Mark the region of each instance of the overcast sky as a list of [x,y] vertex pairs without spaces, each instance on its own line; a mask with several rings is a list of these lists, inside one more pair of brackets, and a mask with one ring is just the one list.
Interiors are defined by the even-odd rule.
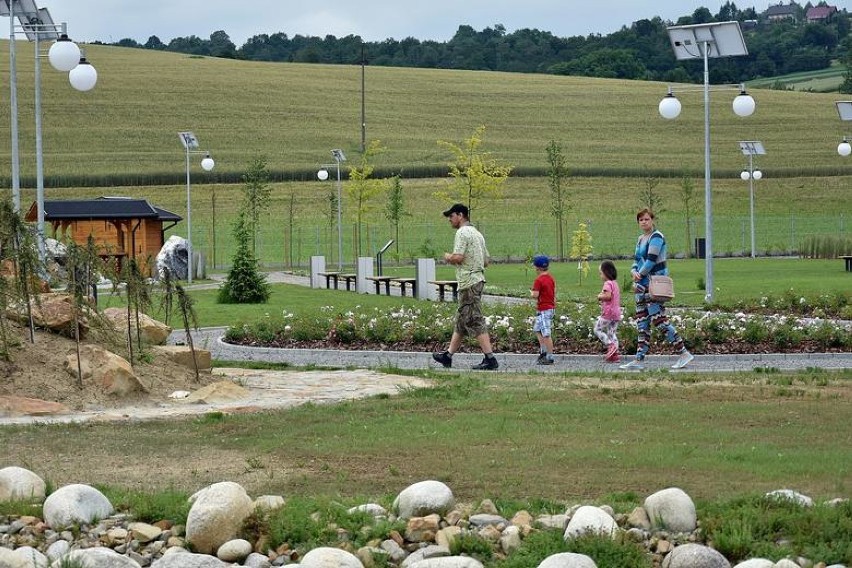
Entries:
[[[469,25],[478,31],[501,23],[509,33],[522,28],[535,28],[562,37],[593,34],[609,34],[637,20],[658,16],[673,21],[704,5],[715,15],[724,1],[668,0],[287,0],[47,0],[36,0],[37,6],[49,8],[54,21],[68,23],[68,35],[77,42],[105,41],[111,43],[127,37],[143,43],[153,34],[166,44],[173,38],[194,35],[207,40],[213,31],[224,30],[239,48],[250,36],[282,32],[289,35],[334,36],[358,35],[368,41],[379,41],[390,38],[448,41],[460,25]],[[749,7],[762,11],[780,0],[761,0],[757,2],[733,2],[741,9]],[[842,9],[846,7],[847,0],[833,3]]]

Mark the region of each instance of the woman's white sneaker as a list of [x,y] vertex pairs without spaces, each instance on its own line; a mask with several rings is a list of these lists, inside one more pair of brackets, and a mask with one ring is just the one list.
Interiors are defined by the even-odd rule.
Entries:
[[670,367],[673,369],[681,369],[685,367],[694,359],[694,355],[687,351],[684,351],[680,356],[676,362]]
[[644,364],[640,360],[634,359],[629,362],[625,364],[619,366],[620,369],[625,370],[644,370]]

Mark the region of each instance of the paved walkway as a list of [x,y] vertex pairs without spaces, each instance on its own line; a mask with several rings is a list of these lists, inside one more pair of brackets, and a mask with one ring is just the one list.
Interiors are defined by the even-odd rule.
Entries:
[[[195,346],[210,350],[214,359],[237,361],[257,361],[287,363],[297,366],[325,366],[339,368],[358,368],[443,369],[440,365],[434,362],[429,353],[417,352],[328,350],[318,349],[286,349],[236,346],[224,343],[221,339],[226,328],[203,328],[192,334]],[[709,355],[698,355],[686,369],[677,371],[669,369],[678,357],[671,355],[652,355],[646,358],[646,370],[666,369],[673,373],[692,372],[719,372],[746,371],[758,369],[799,370],[811,368],[836,369],[852,369],[852,353]],[[501,371],[516,372],[566,373],[575,371],[633,373],[638,371],[621,371],[617,364],[605,363],[599,355],[557,355],[555,366],[539,366],[535,364],[536,355],[497,353]],[[287,283],[306,286],[310,284],[309,277],[280,272],[270,272],[267,280],[272,283]],[[471,366],[480,362],[482,355],[459,353],[454,356],[454,370],[470,370]],[[485,301],[498,302],[528,302],[528,299],[497,296],[484,296]],[[184,332],[173,332],[169,342],[174,343],[184,341]],[[193,287],[215,288],[218,283],[204,283]],[[400,290],[391,290],[398,295]]]

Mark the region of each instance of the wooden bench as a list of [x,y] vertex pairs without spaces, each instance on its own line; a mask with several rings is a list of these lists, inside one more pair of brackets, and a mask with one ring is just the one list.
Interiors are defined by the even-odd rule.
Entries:
[[391,280],[397,277],[389,276],[369,276],[365,278],[374,282],[375,286],[375,290],[377,295],[381,295],[381,285],[384,284],[386,294],[390,296],[390,290]]
[[317,272],[317,275],[325,277],[326,281],[326,285],[328,289],[331,289],[331,284],[333,280],[334,284],[334,289],[338,289],[338,283],[341,273],[335,271],[333,272]]
[[839,258],[843,259],[845,262],[845,271],[850,272],[852,272],[852,255],[841,255]]
[[397,277],[395,278],[391,278],[391,282],[400,287],[401,293],[402,296],[406,296],[406,288],[410,285],[412,293],[412,296],[416,296],[416,277]]
[[438,298],[440,302],[445,300],[444,292],[445,294],[445,289],[449,288],[452,292],[452,296],[454,301],[458,301],[458,281],[454,280],[433,280],[428,283],[435,285],[438,289]]

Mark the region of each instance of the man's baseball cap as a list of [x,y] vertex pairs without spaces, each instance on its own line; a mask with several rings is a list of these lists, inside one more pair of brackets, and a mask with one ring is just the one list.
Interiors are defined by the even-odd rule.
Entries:
[[443,212],[444,217],[448,217],[454,213],[461,214],[467,218],[469,213],[468,207],[461,203],[457,203],[452,205],[449,209]]
[[549,266],[550,260],[548,256],[544,255],[538,255],[533,258],[533,266],[540,268],[546,268]]

